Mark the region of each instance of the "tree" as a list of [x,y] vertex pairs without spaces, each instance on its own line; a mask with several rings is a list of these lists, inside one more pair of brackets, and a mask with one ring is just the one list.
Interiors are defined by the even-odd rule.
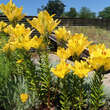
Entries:
[[42,6],[40,10],[39,8],[38,11],[45,10],[47,10],[48,11],[50,15],[55,14],[56,14],[57,17],[60,17],[64,11],[64,7],[65,7],[64,3],[63,3],[59,0],[49,0],[46,6]]
[[104,7],[104,10],[99,12],[99,16],[97,17],[104,18],[110,18],[110,7],[106,7],[105,9]]
[[73,18],[77,17],[78,14],[77,13],[76,9],[72,7],[71,7],[69,11],[70,12],[64,12],[62,15],[62,17],[75,17]]
[[79,18],[96,18],[96,15],[93,11],[92,13],[90,9],[86,7],[83,7],[80,9]]

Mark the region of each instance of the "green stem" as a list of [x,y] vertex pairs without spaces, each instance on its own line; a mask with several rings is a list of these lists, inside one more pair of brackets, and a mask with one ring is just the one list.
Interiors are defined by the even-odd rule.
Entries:
[[[104,75],[103,72],[104,72],[104,67],[102,67],[100,68],[95,72],[94,79],[92,80],[92,85],[91,85],[91,102],[94,102],[94,103],[92,103],[90,108],[93,108],[93,105],[95,110],[98,110],[101,104],[101,102],[103,104],[102,100],[103,100],[103,97],[102,94],[103,94],[103,90],[101,86],[102,86],[102,83],[103,83],[102,80]],[[93,96],[95,96],[93,97]],[[94,98],[94,97],[96,97]]]
[[48,110],[50,110],[50,84],[51,78],[49,65],[48,56],[48,52],[45,52],[46,57],[46,61],[45,62],[47,66],[47,70],[48,82]]
[[50,110],[50,90],[48,86],[48,110]]
[[50,110],[50,84],[51,78],[49,64],[48,58],[49,60],[48,56],[49,56],[48,52],[49,54],[48,45],[48,36],[45,37],[47,38],[45,43],[46,45],[46,50],[44,51],[45,59],[46,67],[47,71],[46,69],[47,73],[48,81],[48,110]]
[[45,73],[46,77],[46,81],[47,79],[46,88],[48,92],[45,94],[47,97],[45,100],[47,101],[47,104],[48,110],[50,110],[50,104],[51,106],[50,102],[51,104],[50,99],[50,94],[51,90],[49,89],[51,88],[50,85],[51,87],[50,83],[51,79],[50,70],[48,58],[49,54],[48,41],[49,41],[48,36],[49,36],[47,32],[43,37],[44,39],[43,38],[43,43],[44,43],[46,48],[43,50],[41,51],[43,52],[39,51],[38,52],[40,58],[39,63],[40,61],[40,66],[42,75],[44,76]]
[[83,87],[83,79],[79,79],[80,81],[80,96],[79,105],[79,109],[82,110],[83,97],[83,89],[82,91]]

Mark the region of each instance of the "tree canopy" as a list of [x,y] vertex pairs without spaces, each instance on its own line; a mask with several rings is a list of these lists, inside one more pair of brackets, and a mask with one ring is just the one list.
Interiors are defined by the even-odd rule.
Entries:
[[65,7],[64,3],[63,3],[59,0],[49,0],[46,6],[42,6],[40,10],[39,8],[38,11],[43,10],[47,10],[48,11],[50,15],[55,14],[56,14],[57,17],[60,17],[64,11],[64,7]]
[[[38,11],[37,9],[38,13],[40,11],[47,10],[50,15],[55,14],[56,14],[57,17],[66,17],[81,18],[96,18],[96,13],[92,12],[89,8],[85,7],[82,7],[80,10],[80,12],[77,12],[75,8],[73,7],[72,6],[68,12],[63,11],[65,10],[65,4],[60,0],[49,0],[47,4],[44,6],[44,5],[40,7],[42,8],[38,8]],[[103,13],[104,12],[100,12],[100,16],[102,17]]]
[[110,18],[110,7],[105,7],[107,8],[103,8],[105,9],[99,12],[99,17],[104,18]]
[[79,14],[79,18],[96,18],[96,15],[93,11],[92,13],[90,9],[86,7],[82,7],[80,10]]
[[78,14],[75,8],[71,7],[69,11],[68,12],[64,12],[62,15],[62,17],[72,17],[76,18]]

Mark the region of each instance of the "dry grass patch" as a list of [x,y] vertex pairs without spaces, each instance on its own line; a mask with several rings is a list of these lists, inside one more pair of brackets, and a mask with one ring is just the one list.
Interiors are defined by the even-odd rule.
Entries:
[[78,33],[82,33],[87,36],[88,36],[88,39],[91,40],[92,40],[96,43],[103,43],[108,47],[110,47],[110,30],[103,29],[98,27],[92,26],[68,26],[70,27],[65,27],[73,33],[71,34]]

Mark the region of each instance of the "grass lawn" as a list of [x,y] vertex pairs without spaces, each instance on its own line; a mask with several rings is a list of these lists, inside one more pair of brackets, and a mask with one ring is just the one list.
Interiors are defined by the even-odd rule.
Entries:
[[87,36],[88,36],[88,39],[94,41],[96,43],[103,43],[108,47],[110,48],[110,30],[103,29],[98,27],[92,26],[70,26],[65,28],[67,28],[67,29],[71,31],[72,34],[77,33],[82,33]]

